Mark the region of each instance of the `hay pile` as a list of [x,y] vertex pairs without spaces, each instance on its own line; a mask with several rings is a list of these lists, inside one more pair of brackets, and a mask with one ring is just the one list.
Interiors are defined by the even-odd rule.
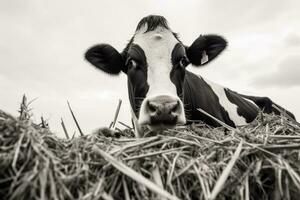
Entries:
[[1,111],[0,116],[0,199],[87,199],[181,199],[299,199],[300,191],[300,128],[298,124],[283,117],[271,115],[262,115],[255,121],[247,126],[227,131],[223,127],[217,128],[211,128],[201,124],[194,124],[190,126],[157,133],[149,132],[146,138],[133,138],[132,130],[128,129],[121,132],[116,132],[109,129],[101,129],[95,133],[72,139],[58,139],[47,127],[34,125],[28,118],[22,119],[13,117]]

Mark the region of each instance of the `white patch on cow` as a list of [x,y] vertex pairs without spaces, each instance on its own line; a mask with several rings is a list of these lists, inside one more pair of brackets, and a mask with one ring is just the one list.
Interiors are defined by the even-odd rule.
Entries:
[[208,54],[207,56],[205,49],[202,53],[201,64],[202,65],[206,63],[207,61],[208,63]]
[[234,104],[230,102],[226,95],[225,90],[225,88],[217,84],[212,82],[205,79],[204,79],[210,86],[214,92],[218,97],[219,98],[219,102],[226,111],[228,112],[229,118],[233,121],[236,126],[245,125],[247,124],[246,119],[238,114],[237,109],[238,109],[237,105]]
[[[175,46],[179,41],[175,38],[171,30],[161,27],[159,27],[152,31],[146,32],[148,26],[146,25],[135,33],[133,41],[134,44],[138,44],[143,50],[145,54],[147,61],[148,66],[147,71],[147,82],[149,85],[149,89],[145,99],[152,98],[162,95],[167,95],[175,97],[179,100],[177,96],[176,86],[171,82],[170,77],[170,73],[172,69],[172,62],[171,60],[172,52]],[[149,117],[146,113],[145,108],[145,100],[144,100],[141,106],[139,119],[139,123],[142,124],[145,122],[149,121]],[[178,121],[185,123],[185,119],[184,112],[178,117]],[[180,105],[183,111],[183,104],[180,100]]]
[[131,110],[132,120],[134,124],[134,133],[136,138],[140,138],[141,137],[141,133],[142,133],[140,125],[138,124],[138,120],[135,114],[135,112],[134,112],[132,107],[130,105]]
[[160,94],[163,94],[177,95],[175,85],[171,82],[170,77],[170,72],[172,68],[171,57],[172,52],[174,48],[178,41],[170,30],[160,27],[159,27],[153,31],[150,31],[145,33],[147,26],[145,26],[135,33],[133,44],[138,44],[143,50],[147,59],[148,68],[147,75],[147,81],[149,85],[149,90],[146,96],[156,96]]
[[259,110],[261,109],[256,105],[254,101],[251,100],[244,97],[242,97],[243,99],[249,102],[253,105]]

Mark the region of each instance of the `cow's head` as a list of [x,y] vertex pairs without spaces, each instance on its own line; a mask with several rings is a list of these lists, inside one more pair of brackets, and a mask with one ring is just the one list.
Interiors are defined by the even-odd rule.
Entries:
[[122,71],[127,74],[128,80],[128,88],[130,101],[133,112],[138,121],[138,125],[147,125],[152,129],[170,128],[178,124],[186,124],[186,119],[182,99],[184,94],[183,87],[186,67],[190,64],[197,66],[202,66],[206,64],[216,57],[226,46],[226,42],[222,37],[214,35],[200,35],[189,47],[184,45],[178,38],[176,34],[170,29],[165,18],[161,16],[155,16],[151,15],[144,18],[139,22],[134,35],[121,54],[114,48],[108,44],[102,44],[91,47],[85,54],[86,59],[93,65],[107,73],[112,74],[118,74]]

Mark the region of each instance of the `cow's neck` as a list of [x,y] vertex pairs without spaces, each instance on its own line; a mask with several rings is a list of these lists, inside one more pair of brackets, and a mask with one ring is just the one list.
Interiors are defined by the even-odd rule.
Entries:
[[206,115],[196,109],[200,108],[210,114],[231,126],[234,127],[235,125],[224,108],[220,103],[219,98],[214,92],[210,85],[200,76],[192,73],[193,72],[186,71],[185,79],[183,88],[184,92],[184,102],[186,114],[187,119],[199,120],[203,122],[212,126],[219,126],[218,122]]

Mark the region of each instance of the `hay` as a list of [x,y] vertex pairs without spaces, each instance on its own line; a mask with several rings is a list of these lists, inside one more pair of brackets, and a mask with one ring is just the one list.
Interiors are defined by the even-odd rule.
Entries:
[[88,200],[95,199],[244,199],[297,199],[300,194],[300,171],[299,167],[300,145],[300,128],[297,123],[293,122],[282,116],[266,115],[261,115],[252,124],[227,131],[224,127],[217,128],[211,128],[203,124],[195,124],[161,132],[148,132],[146,138],[134,139],[132,129],[127,129],[121,132],[108,129],[101,129],[91,134],[72,139],[59,139],[47,128],[43,128],[32,123],[27,117],[19,119],[0,111],[0,199],[84,199]]

